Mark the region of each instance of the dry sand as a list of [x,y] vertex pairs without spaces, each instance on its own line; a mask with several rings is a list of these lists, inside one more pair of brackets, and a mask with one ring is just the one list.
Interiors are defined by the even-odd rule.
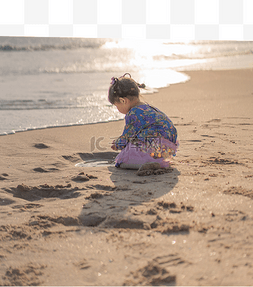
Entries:
[[159,175],[137,176],[136,171],[117,169],[112,166],[88,167],[75,167],[76,163],[92,158],[111,159],[117,154],[110,150],[110,141],[121,134],[124,125],[123,121],[90,125],[29,131],[0,137],[0,285],[252,285],[253,281],[253,83],[253,70],[187,72],[192,79],[186,83],[174,85],[160,90],[156,94],[145,97],[148,102],[163,110],[173,121],[179,132],[180,148],[171,165],[171,172]]

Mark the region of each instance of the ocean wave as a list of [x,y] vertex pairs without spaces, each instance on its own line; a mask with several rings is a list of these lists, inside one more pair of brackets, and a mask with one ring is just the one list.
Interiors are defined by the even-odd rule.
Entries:
[[249,55],[253,54],[253,46],[252,49],[240,50],[235,50],[237,49],[231,50],[209,50],[209,52],[206,48],[205,50],[200,48],[199,51],[191,54],[183,54],[185,55],[180,54],[162,55],[163,54],[157,55],[155,55],[152,57],[154,61],[166,61],[181,60],[210,59],[215,59],[225,57],[229,57],[240,56]]
[[108,67],[104,68],[104,67],[91,68],[83,67],[70,66],[68,67],[63,67],[59,68],[57,67],[53,68],[49,68],[41,69],[39,71],[40,73],[51,74],[86,74],[86,73],[90,74],[101,73],[111,73],[115,72],[119,73],[123,73],[127,70],[129,72],[136,71],[136,68],[134,67],[118,67],[112,66],[114,67]]
[[[0,110],[4,111],[5,110],[33,110],[54,109],[68,109],[91,108],[100,107],[101,103],[97,101],[95,101],[91,102],[84,98],[82,99],[74,99],[68,98],[70,99],[60,100],[45,99],[31,100],[0,100]],[[104,106],[110,106],[106,104],[105,104]]]
[[38,51],[61,50],[70,50],[86,48],[99,48],[105,44],[109,39],[93,39],[71,38],[35,38],[19,37],[15,38],[7,37],[0,37],[0,51],[11,52],[28,51]]

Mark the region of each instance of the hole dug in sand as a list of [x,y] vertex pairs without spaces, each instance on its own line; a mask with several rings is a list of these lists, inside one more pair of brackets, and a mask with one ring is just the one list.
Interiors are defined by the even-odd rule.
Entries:
[[109,160],[101,160],[97,159],[93,159],[91,160],[87,160],[76,164],[75,166],[78,167],[95,167],[110,166],[114,166],[114,162]]
[[110,166],[114,166],[114,160],[118,153],[114,152],[99,152],[97,153],[80,153],[78,154],[83,161],[76,164],[75,166],[80,167],[91,167]]
[[47,184],[45,184],[37,186],[28,186],[24,184],[20,184],[22,185],[19,185],[15,188],[5,189],[7,192],[12,193],[14,198],[15,197],[22,198],[26,200],[31,201],[39,200],[43,198],[52,198],[54,197],[62,199],[75,198],[81,196],[80,192],[77,192],[78,188],[79,187],[72,187],[71,184],[65,185],[59,185],[51,186]]

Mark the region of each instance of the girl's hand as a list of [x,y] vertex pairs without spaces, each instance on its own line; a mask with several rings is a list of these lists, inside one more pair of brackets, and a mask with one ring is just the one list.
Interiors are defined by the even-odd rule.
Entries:
[[110,147],[114,150],[117,150],[116,145],[114,144]]
[[117,150],[115,143],[115,142],[114,140],[111,147],[113,150]]

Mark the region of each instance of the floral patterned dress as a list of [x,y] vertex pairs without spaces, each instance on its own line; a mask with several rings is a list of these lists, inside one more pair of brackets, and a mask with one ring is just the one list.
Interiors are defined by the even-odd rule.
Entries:
[[159,162],[163,168],[167,166],[168,159],[176,154],[178,144],[177,139],[177,131],[172,122],[165,114],[158,109],[146,104],[142,104],[132,108],[125,116],[125,126],[122,134],[115,142],[116,149],[122,151],[116,158],[116,166],[118,166],[122,163],[138,163],[142,164],[146,162]]

